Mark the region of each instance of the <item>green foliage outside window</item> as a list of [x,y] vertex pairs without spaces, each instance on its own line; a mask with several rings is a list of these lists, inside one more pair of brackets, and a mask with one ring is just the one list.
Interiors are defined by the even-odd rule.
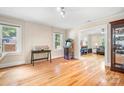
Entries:
[[58,49],[56,48],[60,46],[60,34],[55,34],[55,48]]
[[8,38],[12,37],[16,37],[16,28],[8,27],[3,27],[2,30],[2,34],[3,38],[9,37]]

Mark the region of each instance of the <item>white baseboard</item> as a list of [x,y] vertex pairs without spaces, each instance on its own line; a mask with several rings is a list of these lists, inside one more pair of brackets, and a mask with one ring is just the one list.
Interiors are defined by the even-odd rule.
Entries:
[[51,58],[53,59],[63,57],[63,55],[59,55],[61,56],[55,56]]
[[25,64],[25,61],[17,61],[15,62],[3,63],[0,64],[0,68],[8,67],[20,65]]
[[[29,64],[24,61],[16,61],[14,62],[10,62],[4,63],[0,63],[0,68],[9,67],[20,65],[25,64]],[[60,56],[56,56],[52,57],[52,59],[59,58],[59,57],[63,57],[63,55],[58,55]],[[40,61],[35,61],[38,62],[42,62]],[[30,61],[29,62],[30,64]]]
[[110,68],[111,64],[109,63],[105,63],[105,66],[109,66]]

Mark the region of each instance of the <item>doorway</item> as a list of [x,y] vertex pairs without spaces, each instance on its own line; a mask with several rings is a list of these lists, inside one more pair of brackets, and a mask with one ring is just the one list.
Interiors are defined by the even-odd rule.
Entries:
[[99,60],[105,63],[103,64],[106,65],[107,63],[108,58],[106,57],[108,56],[107,51],[108,51],[107,48],[108,47],[107,44],[108,43],[107,38],[107,25],[99,25],[101,26],[97,26],[92,28],[80,30],[79,35],[78,33],[79,38],[78,36],[79,44],[78,42],[79,51],[78,49],[79,53],[79,58],[81,61],[83,60],[87,61],[86,60],[92,61],[96,61]]

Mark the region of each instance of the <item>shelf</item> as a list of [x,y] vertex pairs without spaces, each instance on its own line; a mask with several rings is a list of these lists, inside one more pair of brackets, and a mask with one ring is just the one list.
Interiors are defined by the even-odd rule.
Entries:
[[111,54],[112,52],[111,61],[111,68],[112,70],[124,72],[124,44],[123,46],[124,38],[124,19],[120,20],[119,20],[111,22],[111,33],[112,31],[111,36],[112,37],[111,40],[112,38],[111,43],[111,50],[112,48]]
[[124,54],[116,53],[115,54],[115,55],[124,56]]

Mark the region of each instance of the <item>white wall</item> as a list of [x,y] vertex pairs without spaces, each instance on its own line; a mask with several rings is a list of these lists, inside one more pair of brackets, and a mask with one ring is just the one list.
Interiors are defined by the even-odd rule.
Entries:
[[18,54],[8,55],[1,61],[0,62],[0,67],[5,67],[3,66],[12,65],[21,64],[30,63],[30,53],[33,46],[38,45],[48,45],[52,51],[52,58],[61,57],[63,57],[63,49],[58,51],[55,51],[53,48],[53,37],[52,33],[54,32],[58,32],[63,33],[65,39],[66,37],[66,32],[65,30],[53,27],[40,24],[26,21],[20,20],[14,18],[2,16],[0,16],[0,22],[4,22],[22,26],[22,52]]
[[104,37],[104,35],[102,34],[96,34],[88,36],[90,37],[90,41],[88,42],[92,45],[90,45],[91,48],[95,48],[96,47],[96,43],[99,45],[97,46],[101,46],[102,45],[101,41]]
[[98,46],[101,46],[101,41],[104,37],[104,34],[101,34],[99,30],[99,33],[89,34],[91,33],[87,34],[81,33],[82,35],[81,34],[81,39],[83,42],[84,47],[86,44],[87,43],[88,48],[95,48],[97,46],[95,45],[97,42]]
[[67,38],[70,38],[74,40],[74,58],[79,59],[80,55],[80,52],[79,54],[80,50],[80,48],[79,41],[80,43],[79,39],[81,34],[79,34],[79,30],[75,29],[67,31]]

